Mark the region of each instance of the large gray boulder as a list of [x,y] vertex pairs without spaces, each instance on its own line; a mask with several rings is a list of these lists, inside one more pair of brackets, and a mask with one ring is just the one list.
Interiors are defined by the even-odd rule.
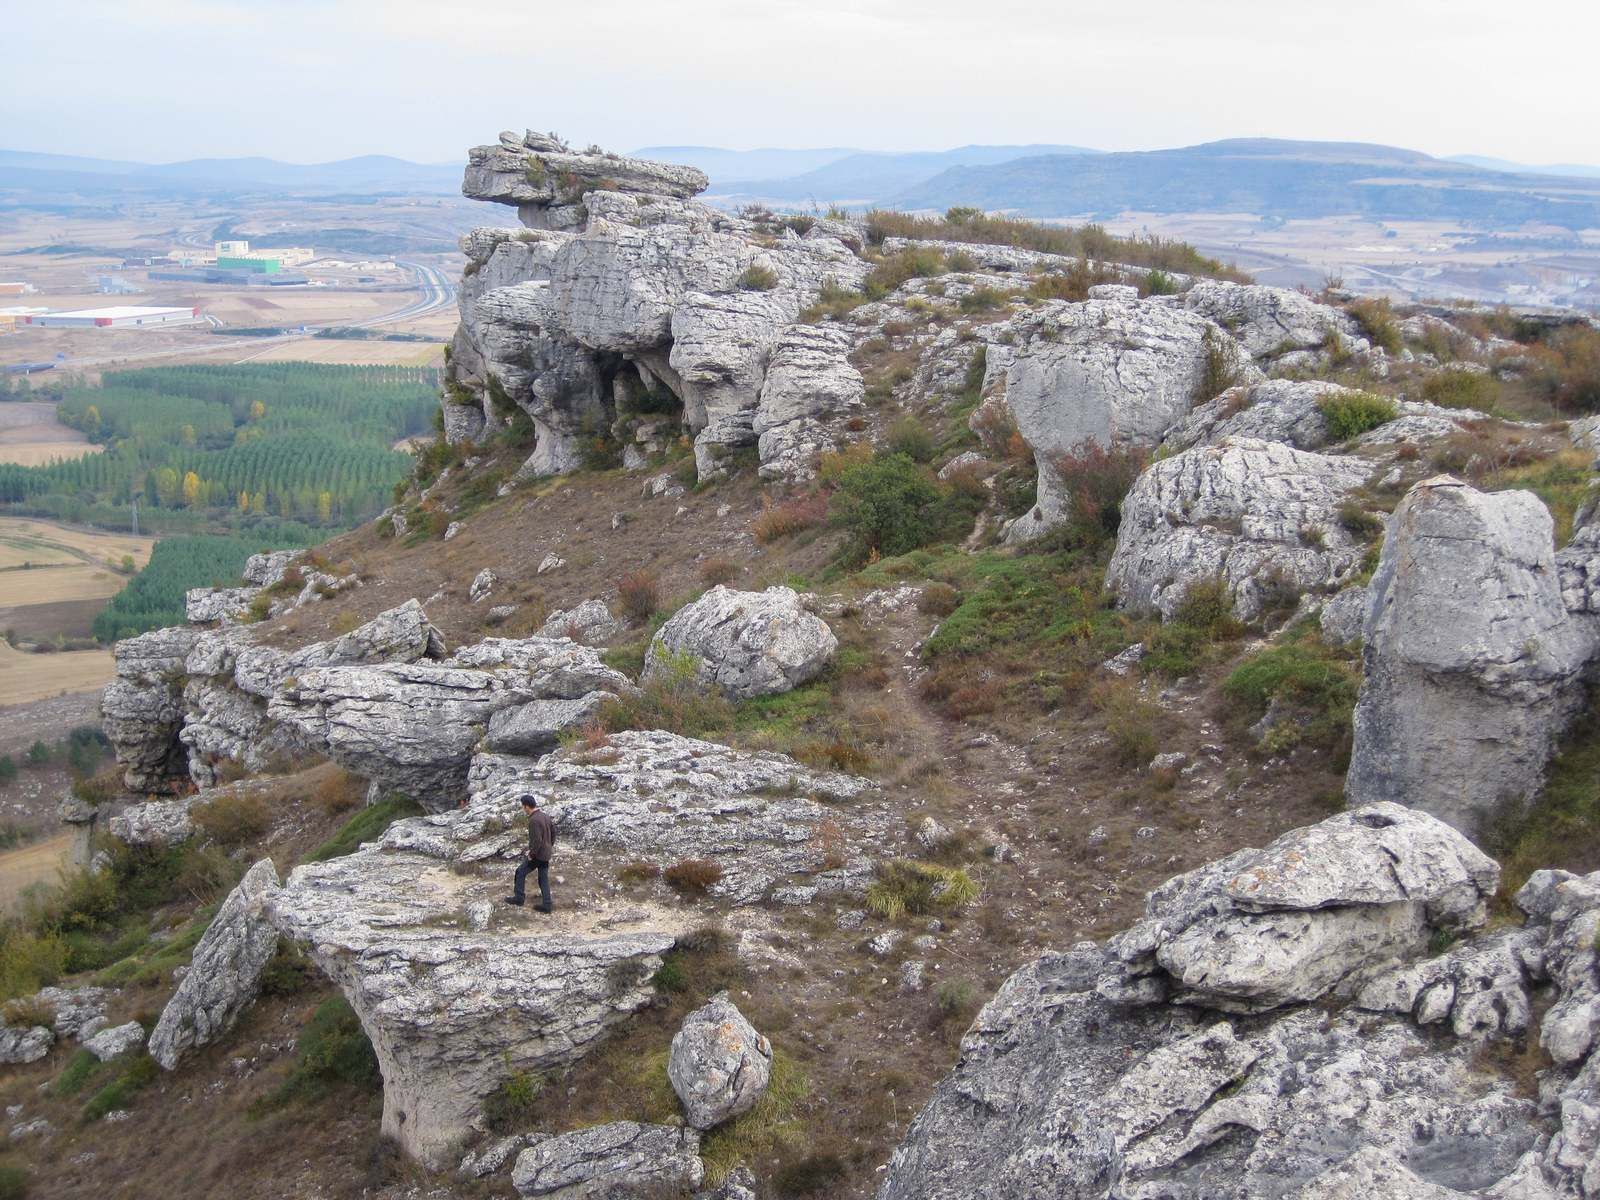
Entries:
[[1415,486],[1391,517],[1364,630],[1364,675],[1354,718],[1354,746],[1345,791],[1352,805],[1388,799],[1424,810],[1470,833],[1537,792],[1556,739],[1583,703],[1582,675],[1595,647],[1587,619],[1568,614],[1553,549],[1551,516],[1534,494],[1518,491],[1484,494],[1446,475]]
[[683,1107],[689,1126],[706,1131],[753,1108],[763,1095],[770,1079],[773,1055],[770,1041],[759,1034],[723,991],[689,1015],[671,1041],[667,1076]]
[[531,1144],[518,1155],[512,1174],[513,1185],[522,1197],[551,1197],[557,1200],[655,1200],[660,1197],[684,1195],[700,1185],[704,1171],[699,1155],[699,1135],[692,1129],[622,1121],[558,1135],[532,1135]]
[[839,643],[825,622],[807,609],[799,594],[789,587],[773,586],[762,592],[737,591],[720,584],[680,610],[658,631],[647,653],[642,682],[672,677],[674,673],[688,668],[703,684],[717,688],[730,699],[739,700],[789,691],[817,677],[829,666]]
[[45,1057],[54,1043],[55,1037],[49,1028],[42,1026],[8,1026],[0,1019],[0,1065],[17,1065],[35,1062]]
[[589,645],[603,644],[624,630],[624,624],[613,616],[605,602],[592,598],[566,610],[558,610],[550,614],[539,631],[539,636],[547,638],[567,638]]
[[182,1056],[190,1050],[210,1044],[227,1031],[258,994],[261,975],[278,948],[279,932],[263,915],[263,909],[279,888],[280,880],[270,858],[256,863],[227,897],[194,950],[189,970],[168,1002],[149,1038],[149,1055],[166,1070],[175,1070]]
[[[1540,871],[1517,896],[1526,924],[1470,935],[1498,871],[1458,834],[1423,814],[1384,805],[1339,817],[1171,881],[1151,897],[1152,916],[1103,948],[1090,942],[1044,956],[1015,974],[972,1022],[954,1070],[937,1088],[889,1163],[878,1200],[975,1200],[996,1195],[1076,1198],[1228,1197],[1232,1200],[1465,1200],[1469,1197],[1533,1200],[1596,1196],[1600,1059],[1593,1053],[1594,929],[1600,925],[1600,877]],[[1194,958],[1185,990],[1116,997],[1104,985],[1152,931],[1163,951],[1180,950],[1186,934],[1150,922],[1187,911],[1216,971]],[[1263,998],[1250,979],[1311,980],[1277,967],[1327,943],[1307,931],[1317,924],[1338,936],[1346,978],[1317,968],[1315,986],[1273,986],[1277,1005],[1253,1015],[1213,1001]],[[1538,1036],[1559,1049],[1539,1080],[1543,1104],[1527,1096],[1523,1080],[1497,1066],[1533,1028],[1543,1007],[1529,1002],[1539,988],[1553,1001]],[[1429,937],[1389,938],[1393,929],[1448,913],[1466,936],[1432,958]],[[1290,951],[1277,947],[1270,924],[1299,913],[1305,926],[1282,925]],[[1348,936],[1350,913],[1359,912],[1373,938]],[[1326,985],[1349,1004],[1311,999]]]
[[1377,804],[1289,833],[1260,850],[1246,850],[1171,880],[1149,895],[1144,919],[1110,941],[1098,988],[1106,998],[1123,1003],[1169,1002],[1235,1012],[1255,1012],[1315,1000],[1357,972],[1396,956],[1414,956],[1437,931],[1457,933],[1481,927],[1500,876],[1497,865],[1452,828],[1422,813],[1393,804]]
[[185,661],[199,633],[182,627],[155,630],[117,643],[113,650],[117,674],[102,693],[101,708],[104,731],[124,772],[124,784],[134,792],[157,793],[173,791],[187,775],[186,754],[178,736],[183,723],[183,697]]
[[1244,351],[1215,323],[1181,309],[1138,301],[1092,300],[1077,304],[1054,303],[1019,317],[1003,326],[1011,340],[1005,354],[994,354],[990,372],[1004,375],[1004,402],[1018,430],[1033,451],[1040,472],[1036,507],[1008,527],[1007,541],[1020,541],[1043,534],[1068,518],[1071,495],[1058,464],[1091,445],[1106,449],[1152,447],[1193,407],[1211,361],[1245,382],[1259,377]]
[[[581,700],[597,692],[618,693],[630,687],[625,677],[603,664],[597,651],[565,639],[534,638],[516,640],[492,638],[460,650],[445,661],[314,667],[282,679],[267,707],[270,718],[294,730],[309,746],[370,781],[381,791],[402,793],[433,811],[451,807],[464,794],[471,757],[496,714],[540,701]],[[572,710],[568,724],[581,722],[597,702],[591,698],[584,711]]]
[[1171,617],[1194,584],[1218,578],[1226,585],[1238,616],[1248,620],[1257,616],[1274,591],[1298,593],[1336,589],[1358,569],[1366,548],[1341,523],[1338,512],[1348,493],[1366,480],[1369,468],[1360,460],[1299,451],[1281,443],[1239,437],[1215,446],[1200,446],[1152,464],[1140,476],[1123,503],[1116,549],[1107,571],[1107,586],[1124,606]]

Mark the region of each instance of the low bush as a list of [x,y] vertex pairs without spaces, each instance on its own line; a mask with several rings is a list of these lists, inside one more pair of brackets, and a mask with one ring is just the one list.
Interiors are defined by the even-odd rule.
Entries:
[[414,800],[398,795],[392,795],[377,803],[366,807],[357,813],[330,839],[306,855],[302,862],[320,862],[352,853],[364,842],[376,840],[397,820],[422,815],[424,811]]
[[617,585],[620,607],[625,618],[631,623],[637,625],[647,622],[657,611],[661,605],[660,582],[657,572],[647,568],[640,568],[625,574],[619,579]]
[[1364,540],[1369,540],[1382,534],[1384,530],[1384,521],[1380,516],[1367,510],[1355,499],[1347,499],[1342,501],[1337,511],[1337,520],[1344,529],[1353,535]]
[[1239,664],[1224,680],[1223,691],[1242,723],[1255,722],[1275,700],[1293,709],[1299,740],[1334,749],[1348,742],[1352,716],[1360,680],[1357,665],[1310,634],[1264,650]]
[[51,1083],[51,1090],[56,1094],[62,1096],[75,1095],[82,1091],[101,1068],[101,1060],[89,1050],[80,1048],[74,1054],[60,1073]]
[[1203,336],[1204,357],[1201,375],[1195,386],[1193,402],[1196,406],[1209,402],[1240,382],[1237,349],[1226,336],[1208,327]]
[[625,884],[649,882],[661,876],[661,869],[653,863],[641,860],[636,860],[623,864],[616,872],[618,881]]
[[902,454],[919,464],[925,464],[935,456],[936,443],[926,425],[913,416],[906,415],[895,422],[889,429],[886,441],[891,454]]
[[295,1063],[288,1078],[258,1103],[258,1110],[271,1110],[296,1101],[315,1101],[340,1086],[374,1091],[382,1084],[377,1057],[354,1011],[342,996],[334,996],[320,1003],[297,1040]]
[[948,616],[956,610],[960,603],[960,593],[952,586],[946,583],[934,582],[923,587],[918,598],[918,610],[926,614],[942,617]]
[[525,1071],[514,1071],[483,1100],[482,1113],[486,1126],[492,1133],[505,1134],[524,1131],[534,1126],[539,1116],[539,1102],[546,1085],[545,1076]]
[[723,877],[723,868],[711,859],[690,859],[681,861],[665,869],[662,873],[662,879],[675,890],[688,895],[703,895]]
[[0,1200],[25,1200],[29,1192],[29,1174],[25,1168],[9,1165],[0,1165]]
[[205,803],[194,806],[191,810],[191,819],[198,829],[219,845],[228,849],[238,848],[259,838],[271,826],[271,816],[267,803],[253,791],[221,795]]
[[1222,648],[1242,635],[1245,626],[1234,616],[1232,597],[1224,580],[1213,578],[1192,583],[1172,616],[1146,642],[1147,653],[1142,662],[1144,669],[1175,678],[1190,674],[1215,657]]
[[1121,505],[1143,468],[1146,459],[1142,450],[1130,447],[1107,449],[1092,441],[1085,441],[1072,451],[1053,457],[1049,465],[1070,501],[1070,511],[1066,524],[1051,535],[1056,544],[1093,550],[1114,540],[1120,525]]
[[702,584],[708,588],[732,583],[737,576],[739,568],[732,560],[721,556],[715,556],[702,562],[697,573]]
[[1391,400],[1371,393],[1358,391],[1327,394],[1318,400],[1318,405],[1333,440],[1343,442],[1395,419],[1399,414],[1398,408]]
[[934,912],[954,912],[970,904],[979,894],[978,884],[965,869],[904,859],[894,859],[876,864],[874,881],[868,886],[865,903],[870,912],[889,920],[896,920],[905,915],[923,915]]
[[1421,386],[1421,395],[1425,401],[1446,408],[1475,410],[1492,414],[1498,407],[1502,387],[1493,376],[1485,372],[1455,368],[1440,371],[1425,378]]
[[1104,717],[1106,731],[1111,743],[1115,761],[1122,767],[1142,767],[1154,757],[1159,748],[1157,732],[1161,718],[1160,708],[1140,696],[1137,686],[1129,679],[1103,682],[1093,693],[1093,701]]
[[775,504],[764,497],[762,511],[754,520],[751,527],[756,540],[764,545],[799,532],[822,525],[827,519],[828,504],[826,496],[818,493],[797,497]]
[[738,289],[749,291],[769,291],[777,287],[779,280],[777,272],[772,268],[759,263],[752,263],[746,267],[737,280]]
[[598,712],[598,723],[609,731],[636,729],[662,729],[688,736],[696,736],[725,729],[733,722],[733,707],[717,689],[706,686],[699,678],[700,660],[689,651],[673,652],[662,649],[654,651],[656,664],[647,680],[635,693],[606,700]]
[[1367,338],[1375,345],[1392,355],[1400,353],[1403,343],[1399,326],[1395,319],[1390,299],[1383,297],[1359,299],[1347,304],[1346,310]]

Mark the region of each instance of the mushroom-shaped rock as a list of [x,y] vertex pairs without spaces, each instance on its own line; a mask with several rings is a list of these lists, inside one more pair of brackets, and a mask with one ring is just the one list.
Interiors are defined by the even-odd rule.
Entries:
[[552,1136],[534,1135],[530,1145],[519,1154],[513,1168],[512,1183],[521,1197],[552,1197],[556,1200],[653,1200],[657,1197],[684,1194],[699,1186],[705,1172],[699,1156],[699,1136],[693,1129],[622,1121]]
[[1212,322],[1183,310],[1136,301],[1092,300],[1075,304],[1051,304],[1007,324],[1013,340],[1003,368],[1005,402],[1020,434],[1032,449],[1040,471],[1036,507],[1008,527],[1007,540],[1018,541],[1041,535],[1067,519],[1072,501],[1071,488],[1059,468],[1062,460],[1095,445],[1103,449],[1155,446],[1173,424],[1188,414],[1208,373],[1226,372],[1247,380],[1260,377],[1238,345]]
[[1140,476],[1123,503],[1116,550],[1107,571],[1107,584],[1125,607],[1172,616],[1194,584],[1216,578],[1225,583],[1239,617],[1250,620],[1262,610],[1272,590],[1289,589],[1296,593],[1334,588],[1357,569],[1366,548],[1341,523],[1338,512],[1349,491],[1365,481],[1369,469],[1359,460],[1298,451],[1284,444],[1241,438],[1213,446],[1200,446],[1149,466]]
[[788,692],[824,672],[837,649],[838,640],[823,620],[807,610],[799,594],[787,587],[775,586],[760,592],[738,591],[719,584],[679,611],[659,630],[649,649],[643,675],[644,682],[671,677],[677,672],[687,671],[733,700]]
[[1446,475],[1415,486],[1391,517],[1365,623],[1364,675],[1354,718],[1354,745],[1345,791],[1352,805],[1387,799],[1424,810],[1472,834],[1509,804],[1519,804],[1538,790],[1556,739],[1583,703],[1582,675],[1595,646],[1585,620],[1568,614],[1552,546],[1552,517],[1531,492],[1482,493]]
[[279,932],[263,915],[263,906],[279,887],[279,877],[270,858],[256,863],[227,897],[195,949],[190,966],[150,1035],[149,1054],[163,1069],[174,1070],[183,1054],[191,1049],[207,1045],[229,1029],[258,993],[261,975],[278,948]]
[[683,1106],[688,1125],[704,1131],[749,1111],[759,1101],[770,1079],[773,1055],[769,1040],[757,1032],[724,991],[690,1014],[671,1042],[667,1076]]

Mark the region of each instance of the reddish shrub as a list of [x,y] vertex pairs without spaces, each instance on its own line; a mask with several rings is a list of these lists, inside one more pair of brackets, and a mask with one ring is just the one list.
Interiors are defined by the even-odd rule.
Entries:
[[660,607],[660,585],[657,573],[645,567],[623,575],[617,584],[620,602],[625,616],[634,624],[644,624]]
[[683,894],[703,894],[722,878],[723,871],[719,864],[709,859],[689,859],[675,864],[664,871],[661,876],[669,886]]
[[752,531],[759,542],[766,544],[778,539],[823,524],[827,515],[827,499],[818,492],[774,505],[768,500],[764,502],[763,511],[753,522]]

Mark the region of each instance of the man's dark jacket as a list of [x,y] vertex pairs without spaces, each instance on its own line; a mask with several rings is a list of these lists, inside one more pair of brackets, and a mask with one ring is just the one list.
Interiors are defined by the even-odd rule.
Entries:
[[541,810],[536,809],[529,816],[529,857],[536,862],[546,862],[550,860],[556,839],[554,824],[548,814]]

